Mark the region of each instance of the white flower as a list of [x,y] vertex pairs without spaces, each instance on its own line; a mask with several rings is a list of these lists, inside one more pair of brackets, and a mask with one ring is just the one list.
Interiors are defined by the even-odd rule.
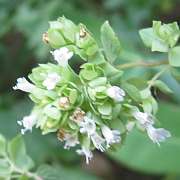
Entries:
[[32,115],[26,116],[20,121],[17,121],[18,124],[24,127],[25,128],[21,129],[21,134],[25,134],[25,132],[29,130],[30,131],[32,131],[33,126],[36,124],[37,118],[35,114],[30,114]]
[[57,84],[61,79],[61,77],[56,73],[49,73],[46,78],[43,82],[43,86],[44,86],[49,90],[50,90],[54,89]]
[[78,143],[79,145],[79,142],[77,137],[78,136],[73,134],[72,136],[72,134],[68,134],[68,133],[64,135],[65,144],[64,147],[66,149],[70,149],[70,147],[73,147],[77,145]]
[[154,124],[154,122],[152,118],[152,116],[147,113],[139,112],[141,111],[137,111],[133,113],[134,118],[136,119],[143,128],[145,128],[150,125]]
[[113,86],[109,88],[108,88],[106,93],[107,93],[108,96],[118,102],[120,102],[124,100],[125,92],[124,90],[117,86]]
[[121,138],[120,136],[120,132],[117,130],[112,130],[108,127],[104,125],[104,126],[101,127],[101,130],[104,137],[106,141],[107,147],[108,149],[110,146],[110,144],[116,143],[120,142]]
[[89,165],[89,160],[91,160],[93,156],[92,152],[87,148],[86,147],[82,147],[82,149],[79,149],[75,151],[80,155],[85,155],[87,165],[88,163]]
[[96,148],[97,149],[101,151],[102,152],[106,151],[105,150],[105,149],[102,144],[106,141],[101,137],[101,136],[96,133],[95,133],[91,135],[91,139],[93,143]]
[[80,127],[80,132],[83,133],[87,133],[89,137],[93,134],[95,133],[96,129],[96,125],[94,120],[89,118],[90,117],[85,116],[83,121],[79,123]]
[[55,51],[51,51],[52,56],[53,55],[55,60],[57,61],[59,65],[64,67],[68,65],[68,60],[73,56],[73,52],[69,51],[69,49],[65,47],[62,47],[62,48],[54,50]]
[[166,130],[163,128],[155,128],[151,125],[146,128],[149,138],[154,142],[152,143],[157,143],[159,145],[160,145],[159,143],[165,141],[167,137],[168,138],[172,136],[171,135],[170,132]]
[[17,81],[16,87],[15,85],[13,88],[14,90],[18,90],[18,89],[25,92],[32,92],[35,87],[32,83],[28,82],[23,76],[22,78],[18,78]]

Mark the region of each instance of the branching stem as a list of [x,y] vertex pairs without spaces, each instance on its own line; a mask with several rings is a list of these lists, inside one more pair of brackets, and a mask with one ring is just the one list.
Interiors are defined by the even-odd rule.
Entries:
[[165,65],[169,63],[168,60],[161,60],[163,61],[152,62],[138,61],[130,63],[128,63],[120,65],[117,66],[118,69],[126,69],[134,67],[154,67],[162,65]]
[[167,70],[168,70],[169,67],[168,66],[164,68],[161,70],[161,71],[154,75],[152,79],[149,81],[148,82],[148,88],[152,88],[150,87],[153,86],[154,82]]
[[43,180],[42,177],[41,177],[34,173],[28,171],[24,171],[14,165],[14,164],[9,158],[5,159],[7,160],[11,167],[13,173],[14,172],[15,172],[22,175],[26,175],[26,176],[35,180]]

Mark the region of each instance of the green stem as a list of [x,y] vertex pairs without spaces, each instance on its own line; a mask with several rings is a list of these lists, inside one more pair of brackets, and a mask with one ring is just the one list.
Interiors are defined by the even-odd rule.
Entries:
[[152,62],[138,61],[130,63],[128,63],[120,65],[117,66],[118,69],[126,69],[134,67],[156,67],[157,66],[169,64],[168,60],[164,60],[156,62]]
[[153,85],[156,80],[170,67],[168,66],[166,66],[166,67],[161,70],[161,71],[156,74],[155,73],[155,77],[154,75],[153,78],[149,81],[148,82],[148,88],[150,89]]
[[28,176],[28,177],[33,179],[36,180],[43,180],[41,177],[34,173],[32,173],[28,171],[24,171],[17,167],[15,165],[8,157],[7,160],[10,165],[12,169],[12,172],[18,173],[19,174]]

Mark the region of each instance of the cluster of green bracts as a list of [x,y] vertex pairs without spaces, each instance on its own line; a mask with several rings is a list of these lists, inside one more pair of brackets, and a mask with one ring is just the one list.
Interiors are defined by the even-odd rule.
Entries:
[[[103,152],[110,147],[117,143],[122,143],[122,134],[126,135],[136,125],[141,130],[146,131],[151,140],[156,144],[164,140],[171,135],[166,129],[154,127],[154,115],[157,110],[157,105],[156,101],[151,94],[150,87],[140,90],[130,82],[126,81],[122,81],[121,77],[124,73],[113,66],[113,62],[118,58],[121,50],[121,46],[118,39],[108,22],[104,23],[101,28],[101,41],[102,47],[99,46],[93,36],[83,24],[76,25],[64,17],[62,17],[55,21],[50,22],[50,27],[47,32],[43,34],[43,41],[48,44],[54,49],[50,52],[58,64],[40,64],[39,67],[33,69],[29,77],[31,83],[24,78],[19,78],[17,84],[13,89],[19,89],[23,91],[28,92],[31,99],[35,104],[31,114],[23,118],[23,120],[18,122],[23,128],[21,131],[23,135],[27,130],[31,131],[33,127],[40,128],[43,134],[57,132],[58,139],[63,142],[66,149],[77,146],[81,149],[76,150],[78,154],[86,156],[86,163],[93,157],[91,150],[97,149]],[[70,66],[68,62],[74,55],[78,56],[85,62],[80,67],[80,72]],[[173,44],[175,43],[167,39],[168,43]]]

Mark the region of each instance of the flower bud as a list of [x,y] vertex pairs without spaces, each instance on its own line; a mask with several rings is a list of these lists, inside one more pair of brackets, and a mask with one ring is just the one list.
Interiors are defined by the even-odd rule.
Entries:
[[44,34],[43,32],[42,39],[44,43],[49,43],[48,33],[46,31]]
[[70,104],[69,98],[67,97],[60,97],[60,98],[58,103],[60,108],[66,109],[69,108]]
[[77,108],[73,113],[71,117],[70,115],[70,119],[78,123],[82,121],[83,121],[85,114],[86,113],[79,108]]

